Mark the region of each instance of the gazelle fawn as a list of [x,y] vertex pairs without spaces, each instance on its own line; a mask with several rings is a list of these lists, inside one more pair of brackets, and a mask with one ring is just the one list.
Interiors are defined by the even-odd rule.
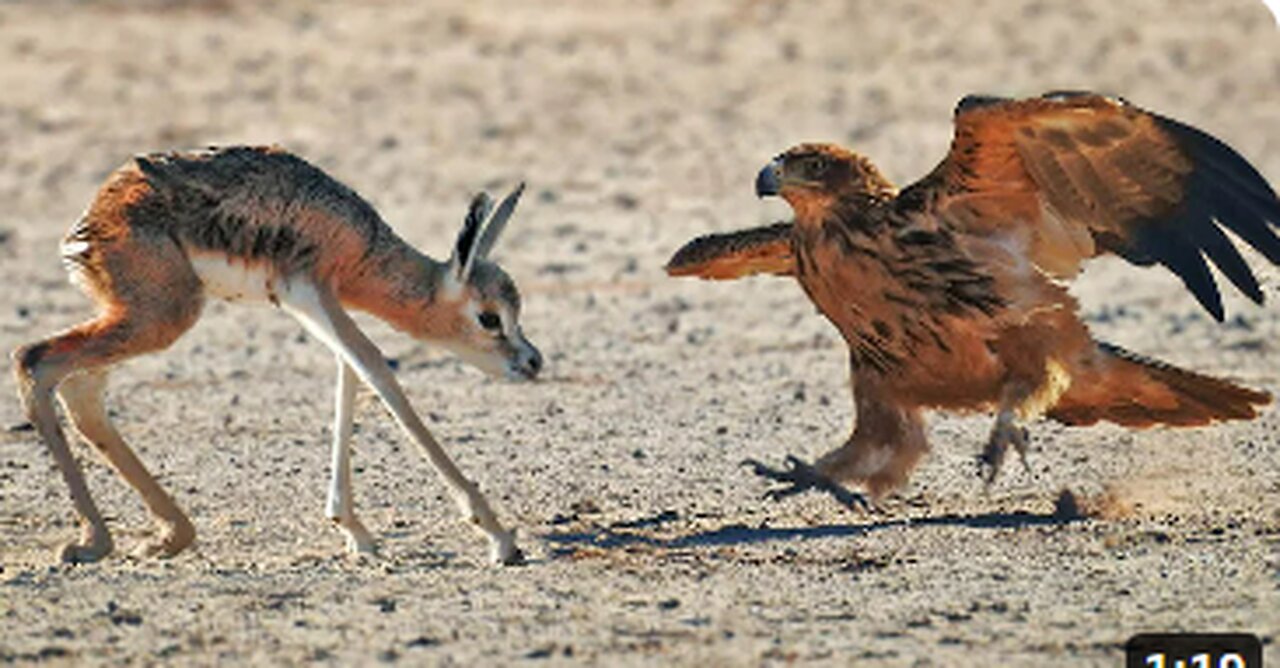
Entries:
[[111,174],[82,218],[63,239],[62,256],[74,282],[98,304],[95,318],[13,352],[19,391],[30,421],[57,461],[83,525],[83,537],[61,549],[63,562],[92,562],[112,552],[113,541],[59,425],[52,399],[56,391],[74,428],[138,492],[159,526],[158,535],[139,552],[168,557],[185,549],[196,536],[190,520],[132,452],[110,422],[102,397],[110,365],[168,347],[196,322],[208,297],[272,303],[297,319],[307,331],[331,349],[337,360],[336,406],[327,515],[344,530],[352,551],[371,552],[376,543],[354,513],[349,460],[356,379],[370,386],[446,482],[468,521],[489,538],[494,560],[508,565],[523,558],[511,532],[505,529],[478,488],[461,473],[416,414],[377,347],[359,329],[346,310],[363,310],[416,338],[446,347],[482,370],[515,379],[533,379],[541,368],[542,356],[521,332],[519,294],[510,276],[486,259],[516,206],[523,185],[506,197],[489,219],[494,204],[484,193],[473,200],[450,259],[444,263],[428,257],[401,240],[360,196],[305,161],[277,148],[238,147],[136,157]]

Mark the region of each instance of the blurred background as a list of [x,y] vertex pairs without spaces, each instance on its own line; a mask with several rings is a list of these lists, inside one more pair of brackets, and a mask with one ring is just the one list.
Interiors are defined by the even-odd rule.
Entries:
[[132,153],[228,143],[279,143],[326,168],[371,199],[392,223],[423,239],[451,230],[459,202],[477,187],[524,177],[563,217],[602,203],[619,219],[606,234],[630,234],[638,252],[650,234],[679,238],[690,231],[747,222],[733,219],[760,208],[750,199],[750,176],[763,160],[797,141],[818,139],[844,142],[872,157],[903,184],[932,168],[948,145],[952,105],[966,93],[1037,94],[1047,89],[1079,88],[1108,92],[1210,129],[1275,177],[1280,113],[1280,48],[1275,27],[1261,1],[1068,2],[996,0],[949,3],[830,1],[794,3],[760,0],[693,2],[317,2],[209,0],[55,1],[1,3],[0,197],[6,204],[0,224],[31,234],[55,234],[77,214],[102,176]]
[[[459,525],[433,474],[368,397],[362,397],[356,487],[363,518],[386,545],[383,561],[350,565],[322,515],[332,360],[287,317],[218,304],[168,353],[134,361],[114,375],[111,409],[141,454],[190,512],[202,535],[194,553],[170,564],[120,561],[68,574],[47,568],[53,548],[76,532],[62,484],[30,432],[0,431],[0,617],[12,631],[0,640],[0,659],[64,656],[116,660],[388,660],[422,651],[444,664],[538,658],[729,663],[863,659],[1044,664],[1065,656],[1110,665],[1129,628],[1280,628],[1274,577],[1280,484],[1277,417],[1188,433],[1036,427],[1036,477],[1012,475],[984,496],[971,466],[989,418],[942,416],[932,422],[936,454],[889,508],[889,517],[978,518],[914,526],[851,516],[818,496],[769,505],[739,459],[818,455],[847,437],[850,418],[845,347],[791,281],[761,278],[725,286],[666,279],[661,266],[691,236],[786,218],[786,205],[754,199],[753,175],[771,156],[800,141],[837,141],[867,155],[902,185],[928,172],[948,149],[953,105],[969,92],[1019,96],[1066,88],[1113,93],[1219,136],[1280,184],[1280,32],[1259,0],[635,1],[8,0],[0,3],[0,351],[86,318],[89,303],[65,281],[56,246],[107,174],[133,154],[223,144],[281,144],[362,193],[403,237],[438,258],[447,255],[471,193],[527,180],[530,189],[496,255],[525,291],[524,330],[550,359],[545,381],[530,387],[489,381],[444,355],[365,320],[445,447],[497,499],[500,515],[519,526],[536,565],[502,578],[478,566],[482,546]],[[1226,327],[1210,322],[1174,277],[1102,260],[1075,288],[1099,337],[1193,368],[1276,390],[1280,328],[1276,273],[1251,254],[1272,304],[1262,309],[1232,298]],[[1054,534],[1011,529],[998,518],[1048,512],[1060,487],[1118,493],[1137,519]],[[91,482],[126,551],[147,525],[136,498],[89,456]],[[23,421],[7,373],[0,382],[0,427]]]

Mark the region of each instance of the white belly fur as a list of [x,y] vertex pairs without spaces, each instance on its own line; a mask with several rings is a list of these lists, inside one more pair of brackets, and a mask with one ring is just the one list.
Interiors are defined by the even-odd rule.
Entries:
[[257,263],[251,264],[219,254],[203,253],[192,253],[190,257],[191,264],[203,284],[207,295],[231,301],[258,302],[275,302],[276,275],[267,263]]

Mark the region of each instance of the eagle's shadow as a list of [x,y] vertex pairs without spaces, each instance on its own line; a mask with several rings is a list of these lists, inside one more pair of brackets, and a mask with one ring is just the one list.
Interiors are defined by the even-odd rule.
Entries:
[[665,511],[654,516],[580,531],[567,531],[544,534],[542,538],[553,546],[553,556],[562,556],[584,547],[609,550],[638,546],[668,549],[681,549],[759,544],[767,542],[865,536],[881,530],[908,527],[964,527],[978,529],[1012,529],[1032,527],[1062,526],[1087,519],[1078,515],[1064,515],[1059,513],[1039,514],[1024,511],[987,513],[974,515],[951,514],[910,518],[899,518],[856,524],[830,524],[800,527],[753,527],[737,524],[666,538],[642,533],[638,530],[662,525],[681,519],[675,511]]

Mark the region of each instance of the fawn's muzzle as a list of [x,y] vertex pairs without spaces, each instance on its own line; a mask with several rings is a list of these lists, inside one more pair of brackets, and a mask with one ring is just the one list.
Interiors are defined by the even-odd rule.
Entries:
[[511,376],[517,379],[532,380],[537,376],[543,366],[543,356],[533,345],[526,340],[522,340],[510,362],[509,371]]

